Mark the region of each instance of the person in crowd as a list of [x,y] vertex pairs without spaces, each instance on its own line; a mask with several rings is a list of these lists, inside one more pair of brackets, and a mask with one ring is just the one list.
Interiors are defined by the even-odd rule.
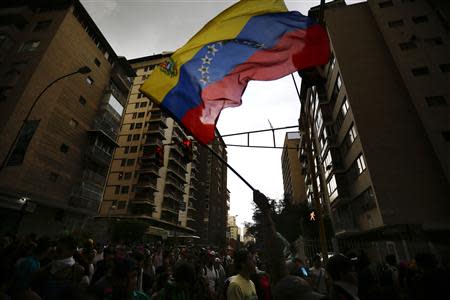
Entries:
[[336,254],[330,258],[326,267],[327,272],[330,279],[331,280],[330,297],[331,300],[359,300],[358,293],[358,278],[354,263],[346,256],[340,254]]
[[102,250],[103,257],[98,261],[97,261],[91,283],[95,283],[101,278],[106,275],[111,273],[113,267],[114,257],[115,253],[113,248],[111,247],[107,247]]
[[239,249],[235,254],[234,258],[235,268],[238,273],[237,275],[231,277],[229,283],[227,290],[227,300],[253,300],[258,299],[254,283],[251,281],[250,277],[255,271],[255,264],[253,258],[251,254],[248,250],[244,249]]
[[318,292],[323,294],[327,294],[328,293],[326,281],[326,271],[322,266],[322,259],[320,255],[315,255],[313,259],[313,266],[310,270],[311,277],[310,281],[313,289]]
[[71,286],[79,286],[85,271],[81,265],[75,261],[74,256],[77,246],[75,239],[70,236],[64,236],[57,241],[55,252],[55,257],[51,263],[37,272],[35,278],[37,285],[41,287],[40,295],[45,299],[60,299],[60,293],[65,289]]
[[182,262],[175,265],[173,275],[173,280],[169,280],[165,287],[162,290],[152,297],[152,299],[159,300],[193,300],[202,299],[196,294],[195,285],[195,280],[196,276],[194,268],[191,263]]
[[136,290],[138,278],[138,265],[135,260],[127,257],[117,257],[114,261],[114,266],[111,275],[106,275],[95,284],[90,292],[99,300],[145,300],[150,299],[148,295],[142,292]]
[[202,274],[207,281],[210,292],[214,299],[215,296],[216,298],[216,294],[218,291],[219,279],[219,273],[215,266],[215,258],[216,254],[214,251],[210,250],[207,254],[207,260],[204,266],[202,271],[203,273]]

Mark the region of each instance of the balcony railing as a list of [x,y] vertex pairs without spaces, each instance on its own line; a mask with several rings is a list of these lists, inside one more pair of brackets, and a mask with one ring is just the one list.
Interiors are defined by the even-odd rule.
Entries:
[[95,145],[91,145],[86,151],[86,155],[96,162],[104,166],[108,167],[112,158],[111,154],[108,153],[103,150],[99,147]]
[[149,192],[141,191],[137,190],[132,201],[147,202],[154,203],[154,192]]
[[168,172],[169,172],[175,175],[184,182],[186,182],[186,180],[185,171],[178,166],[178,165],[173,163],[169,163],[168,168]]
[[83,173],[82,177],[83,181],[96,184],[102,186],[102,188],[106,180],[106,177],[102,175],[87,169],[83,171]]
[[156,134],[162,136],[164,139],[165,135],[165,130],[159,126],[150,126],[147,131],[147,136],[150,135],[154,135]]
[[161,138],[157,138],[157,137],[151,135],[147,135],[147,136],[144,142],[144,147],[149,146],[163,146],[163,144]]
[[116,141],[117,139],[119,128],[119,123],[115,124],[111,122],[104,118],[101,118],[94,121],[94,127],[93,125],[94,130],[102,131],[103,132],[107,135],[113,140]]
[[157,189],[157,187],[156,180],[152,179],[140,178],[139,179],[136,186],[138,188],[148,188],[152,189],[156,191]]
[[168,185],[172,186],[178,190],[180,191],[184,191],[184,185],[179,183],[178,181],[170,177],[172,176],[167,176],[166,179],[166,185]]
[[70,207],[80,208],[92,211],[93,214],[97,213],[97,210],[101,202],[103,191],[102,187],[86,182],[82,182],[81,184],[73,189],[68,203]]
[[175,162],[185,173],[186,171],[186,164],[179,158],[177,157],[179,156],[172,154],[174,153],[170,153],[169,156],[169,160],[171,160]]

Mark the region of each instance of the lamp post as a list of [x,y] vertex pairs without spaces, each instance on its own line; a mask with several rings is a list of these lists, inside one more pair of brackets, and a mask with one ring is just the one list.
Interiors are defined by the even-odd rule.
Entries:
[[83,66],[74,72],[61,76],[57,78],[47,85],[40,93],[36,98],[27,113],[27,114],[24,119],[22,125],[20,129],[16,135],[14,140],[12,144],[10,146],[8,150],[7,154],[2,163],[0,167],[0,172],[4,168],[5,168],[16,145],[20,136],[20,135],[23,131],[26,124],[27,123],[33,109],[43,94],[53,85],[57,82],[67,77],[77,74],[87,74],[91,72],[90,68],[86,66]]

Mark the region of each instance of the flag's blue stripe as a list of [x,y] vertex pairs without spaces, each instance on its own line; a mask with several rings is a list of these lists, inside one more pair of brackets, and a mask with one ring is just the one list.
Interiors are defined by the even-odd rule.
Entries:
[[[215,43],[205,46],[197,52],[195,56],[181,67],[179,80],[177,84],[165,97],[161,104],[161,106],[169,110],[180,122],[187,111],[200,105],[201,101],[201,90],[208,85],[201,84],[202,74],[199,70],[202,66],[209,66],[208,73],[203,74],[209,76],[208,83],[213,83],[224,78],[226,75],[238,65],[244,62],[259,50],[272,48],[285,33],[300,29],[306,29],[314,24],[311,18],[304,16],[298,12],[286,12],[261,15],[253,17],[249,20],[234,40],[223,43]],[[205,64],[202,58],[212,58],[211,64]],[[218,51],[213,54],[211,50],[210,46],[214,46]]]

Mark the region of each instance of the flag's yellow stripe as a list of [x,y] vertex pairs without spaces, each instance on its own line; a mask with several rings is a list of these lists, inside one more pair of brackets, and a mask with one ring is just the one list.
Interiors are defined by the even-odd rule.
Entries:
[[171,77],[164,73],[159,68],[155,68],[151,75],[143,84],[140,89],[145,94],[158,103],[161,103],[168,92],[177,85],[179,78],[181,66],[193,58],[200,49],[207,44],[219,41],[234,39],[241,31],[250,18],[254,16],[263,14],[288,11],[283,0],[242,0],[224,11],[208,23],[193,37],[182,47],[175,52],[171,57],[176,62],[177,76]]

